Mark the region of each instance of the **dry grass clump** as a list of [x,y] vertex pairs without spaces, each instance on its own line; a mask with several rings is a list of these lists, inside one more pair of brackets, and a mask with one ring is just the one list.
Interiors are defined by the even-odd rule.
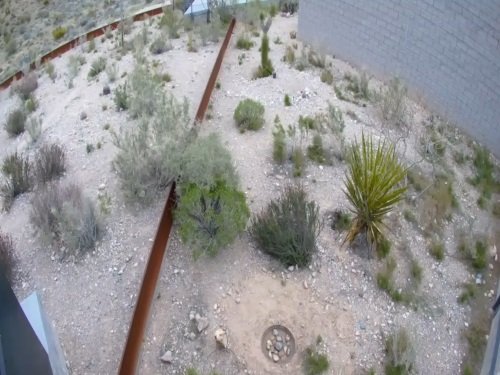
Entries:
[[59,246],[62,258],[71,254],[78,255],[85,251],[94,249],[97,241],[102,233],[101,227],[94,203],[84,195],[80,187],[74,184],[63,185],[51,184],[36,192],[32,201],[32,209],[30,215],[30,221],[41,238],[45,241]]
[[4,124],[4,128],[10,137],[14,137],[18,136],[25,131],[27,116],[24,109],[20,108],[13,111],[8,115],[6,123]]
[[403,375],[412,374],[415,369],[414,366],[415,358],[416,354],[409,336],[407,332],[404,328],[399,328],[396,332],[387,338],[385,348],[386,354],[385,375]]
[[405,126],[408,124],[410,117],[407,95],[407,89],[398,78],[394,78],[389,83],[387,87],[380,92],[378,99],[378,105],[379,111],[382,121],[387,122],[391,125],[399,127]]
[[0,187],[0,194],[3,199],[3,207],[6,211],[11,207],[15,198],[21,194],[22,194],[32,189],[32,167],[28,157],[24,157],[17,152],[4,158],[2,165],[2,170],[5,180],[4,184]]
[[66,169],[66,160],[65,151],[62,146],[55,144],[43,145],[38,152],[34,164],[34,172],[35,178],[38,184],[44,184],[58,177],[62,176]]

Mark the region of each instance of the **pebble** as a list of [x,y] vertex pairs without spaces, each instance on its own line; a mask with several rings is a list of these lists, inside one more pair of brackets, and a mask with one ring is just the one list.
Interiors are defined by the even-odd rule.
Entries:
[[168,364],[172,363],[173,359],[173,355],[171,351],[169,350],[168,349],[160,358],[160,360],[165,363],[169,363]]
[[308,289],[309,287],[309,286],[306,280],[304,280],[303,285],[304,289]]

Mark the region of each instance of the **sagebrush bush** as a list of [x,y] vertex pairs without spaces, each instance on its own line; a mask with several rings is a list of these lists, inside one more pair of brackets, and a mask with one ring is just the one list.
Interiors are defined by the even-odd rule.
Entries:
[[30,73],[25,76],[19,81],[14,84],[13,87],[14,92],[20,96],[22,100],[27,100],[31,95],[38,87],[38,78],[36,73]]
[[174,10],[169,7],[165,7],[164,9],[162,18],[160,20],[160,26],[166,29],[169,35],[169,37],[175,39],[180,37],[179,33],[179,29],[181,28],[183,21],[183,16],[182,12],[178,10]]
[[10,137],[14,137],[19,135],[25,131],[27,116],[23,109],[17,109],[8,114],[6,123],[4,124],[4,128]]
[[292,105],[290,97],[288,94],[285,94],[284,101],[284,105],[287,106],[287,107]]
[[133,71],[130,75],[127,83],[127,87],[129,98],[129,113],[133,118],[137,118],[143,116],[149,117],[162,110],[164,106],[168,106],[171,104],[164,104],[165,101],[171,100],[172,96],[165,96],[162,89],[161,84],[148,69],[147,67],[137,64]]
[[88,74],[88,78],[89,80],[94,78],[98,76],[99,74],[105,70],[106,66],[106,59],[103,57],[99,57],[99,58],[95,60],[92,62],[90,70]]
[[11,236],[7,234],[0,232],[0,274],[3,274],[10,283],[12,284],[14,280],[15,271],[16,267],[17,259],[15,255],[14,246]]
[[214,256],[224,247],[233,242],[237,235],[245,229],[249,215],[249,211],[244,194],[233,187],[228,186],[225,182],[221,181],[210,187],[201,187],[195,184],[188,184],[181,187],[182,194],[179,200],[175,215],[180,225],[179,229],[181,237],[193,250],[195,258],[203,254]]
[[277,122],[273,131],[273,160],[279,164],[283,164],[287,158],[287,151],[286,134],[285,130],[281,124],[281,123]]
[[242,133],[248,130],[257,130],[263,127],[264,121],[264,114],[265,110],[263,105],[260,103],[251,99],[245,99],[239,103],[235,110],[233,117],[239,129]]
[[74,184],[65,185],[51,184],[36,192],[33,198],[30,216],[30,221],[39,235],[44,241],[60,246],[61,258],[71,254],[77,255],[95,248],[96,243],[102,234],[102,230],[94,203],[84,195],[80,187]]
[[315,349],[311,348],[307,348],[305,354],[304,365],[305,375],[318,375],[326,373],[330,367],[328,359],[326,355],[318,353]]
[[66,156],[64,148],[57,144],[53,144],[49,145],[43,145],[37,153],[36,156],[34,166],[34,175],[38,184],[44,184],[54,179],[63,175],[66,170]]
[[320,78],[322,83],[332,84],[334,79],[333,75],[329,69],[323,69]]
[[370,79],[366,72],[362,72],[359,76],[351,75],[347,75],[345,76],[349,83],[346,89],[353,93],[355,98],[358,99],[370,100],[371,96],[371,93],[369,89],[369,81]]
[[33,117],[28,120],[26,127],[26,129],[32,141],[33,142],[37,142],[38,138],[39,139],[42,132],[42,126],[41,122],[39,118],[35,118]]
[[266,208],[252,219],[249,231],[254,240],[263,251],[276,258],[286,266],[297,265],[303,268],[310,263],[313,255],[316,251],[316,241],[322,226],[319,216],[319,208],[315,202],[307,200],[306,194],[303,188],[295,186],[287,187],[277,200],[272,200]]
[[171,95],[166,95],[162,90],[158,90],[156,99],[161,105],[154,104],[151,109],[151,116],[140,119],[137,126],[129,131],[114,135],[114,144],[119,149],[113,162],[113,167],[117,173],[126,199],[130,203],[137,203],[146,204],[150,203],[158,192],[162,191],[179,176],[182,160],[182,154],[187,145],[192,124],[188,115],[188,106],[185,99],[182,105]]
[[33,96],[31,96],[24,102],[25,110],[29,113],[31,113],[35,111],[38,107],[38,103],[37,99]]
[[318,133],[313,136],[312,144],[307,148],[307,154],[310,160],[311,160],[319,164],[323,164],[327,162],[327,156],[323,146],[323,142],[321,134]]
[[2,172],[5,178],[5,183],[0,187],[0,192],[3,198],[3,205],[4,209],[8,210],[17,196],[31,190],[32,186],[32,167],[28,157],[23,156],[17,153],[15,153],[4,158],[2,165]]
[[356,143],[352,145],[348,153],[348,170],[346,174],[345,193],[353,208],[352,209],[355,215],[350,229],[345,240],[351,244],[359,233],[366,233],[370,245],[377,246],[383,237],[383,219],[403,197],[407,187],[401,185],[406,176],[406,170],[399,161],[393,144],[384,141],[374,145],[372,138],[363,136],[360,144]]

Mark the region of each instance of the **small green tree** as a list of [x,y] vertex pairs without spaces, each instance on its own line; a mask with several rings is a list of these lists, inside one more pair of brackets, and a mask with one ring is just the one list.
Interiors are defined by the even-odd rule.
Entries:
[[211,187],[201,187],[195,184],[181,185],[182,196],[180,197],[176,211],[176,218],[180,225],[180,236],[193,250],[193,254],[196,259],[203,254],[215,256],[219,250],[234,241],[237,235],[245,229],[249,215],[249,211],[244,194],[221,180]]
[[359,233],[366,232],[368,241],[372,245],[378,245],[383,237],[383,219],[403,197],[407,186],[401,186],[401,182],[405,179],[406,171],[397,158],[394,145],[384,141],[374,145],[371,137],[366,138],[363,133],[361,144],[355,143],[348,152],[348,170],[346,175],[345,188],[344,192],[352,205],[352,211],[355,215],[345,240],[351,243]]

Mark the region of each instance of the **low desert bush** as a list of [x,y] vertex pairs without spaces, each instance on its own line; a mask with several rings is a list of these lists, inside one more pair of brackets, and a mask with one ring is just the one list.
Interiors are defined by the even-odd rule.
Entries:
[[288,107],[292,105],[290,97],[288,94],[285,94],[284,99],[284,104],[287,108]]
[[113,167],[117,173],[126,199],[130,203],[137,203],[146,204],[151,203],[156,194],[164,189],[180,175],[180,167],[182,160],[182,154],[188,142],[188,138],[192,125],[188,115],[188,106],[186,100],[182,105],[171,95],[167,95],[160,89],[155,94],[160,96],[156,99],[163,105],[153,105],[151,116],[139,120],[137,126],[130,130],[114,135],[114,144],[119,149],[113,162]]
[[379,242],[384,238],[383,232],[384,218],[404,196],[406,189],[402,184],[406,176],[406,170],[399,161],[393,144],[384,141],[374,145],[372,138],[362,135],[361,144],[356,143],[352,145],[348,153],[348,170],[346,174],[346,188],[345,193],[353,208],[355,216],[345,240],[351,244],[359,233],[366,233],[370,245],[378,246]]
[[38,152],[35,159],[34,168],[34,174],[37,184],[42,185],[58,177],[62,176],[66,169],[66,157],[64,148],[57,144],[53,144],[49,145],[43,145]]
[[10,137],[14,137],[19,135],[25,131],[27,117],[24,109],[17,109],[8,114],[6,123],[4,124],[4,128]]
[[257,70],[255,74],[255,78],[262,78],[267,77],[273,74],[274,69],[271,61],[269,58],[269,39],[266,33],[263,33],[261,44],[261,63]]
[[14,246],[11,236],[4,233],[0,232],[0,274],[3,274],[6,278],[11,284],[13,284],[16,267],[17,259],[15,255]]
[[35,117],[31,117],[28,121],[26,125],[26,130],[28,133],[30,137],[32,142],[35,143],[40,138],[42,131],[42,125],[40,119]]
[[308,57],[309,64],[313,66],[321,69],[325,68],[326,64],[326,60],[325,56],[316,52],[312,50],[309,50]]
[[248,130],[257,130],[263,127],[264,121],[264,114],[265,110],[263,105],[260,103],[251,99],[245,99],[239,103],[235,110],[233,117],[239,129],[242,133]]
[[483,147],[476,147],[474,151],[473,164],[475,171],[475,175],[471,181],[474,186],[476,186],[481,193],[481,197],[485,202],[491,198],[492,193],[500,192],[500,182],[495,180],[494,173],[495,167],[491,160],[489,151]]
[[286,266],[297,265],[301,267],[307,266],[312,260],[313,255],[316,251],[316,241],[322,226],[319,216],[319,208],[315,202],[307,200],[306,194],[303,187],[291,187],[286,188],[279,198],[270,202],[266,209],[252,219],[250,233],[255,241],[262,250],[277,259]]
[[0,193],[3,198],[3,205],[4,209],[8,210],[17,196],[31,190],[33,184],[32,175],[32,167],[28,157],[22,156],[16,152],[4,158],[2,165],[2,172],[5,178],[5,182],[0,189]]
[[58,40],[64,37],[68,31],[66,27],[60,26],[59,26],[54,29],[53,29],[52,33],[54,40]]
[[305,350],[304,369],[306,375],[318,375],[326,373],[330,367],[328,359],[326,355],[318,353],[316,349],[310,347]]
[[368,75],[363,71],[359,76],[346,74],[345,78],[349,81],[349,83],[346,88],[353,93],[355,99],[359,99],[370,100],[371,96],[371,93],[369,89],[369,79]]
[[286,161],[287,157],[287,151],[286,134],[285,130],[279,121],[275,122],[275,128],[273,131],[273,159],[277,164],[282,164]]
[[105,70],[106,66],[106,59],[103,57],[99,57],[99,58],[95,60],[92,62],[90,70],[88,74],[88,78],[89,80],[94,78],[98,76],[99,74]]
[[320,77],[321,81],[321,82],[326,83],[330,85],[332,84],[334,79],[333,75],[329,69],[323,69]]
[[162,83],[155,78],[154,74],[150,72],[146,66],[136,65],[127,82],[127,90],[129,97],[129,113],[134,118],[145,117],[149,117],[167,108],[171,108],[173,103],[164,103],[167,101],[171,101],[173,97],[164,95],[164,91],[161,86]]
[[386,375],[408,375],[412,373],[414,369],[415,353],[411,340],[407,332],[404,328],[399,328],[394,334],[389,336],[386,341],[385,346],[386,357],[385,372]]
[[331,218],[331,228],[340,232],[342,232],[346,230],[350,227],[351,221],[351,217],[349,213],[339,209],[338,209],[333,212],[333,214]]
[[323,140],[321,134],[318,133],[313,136],[312,144],[311,145],[307,147],[307,155],[309,159],[319,164],[323,164],[327,162],[327,157],[326,152],[323,146]]
[[168,51],[172,49],[172,45],[166,40],[166,36],[162,35],[156,39],[151,43],[150,48],[150,52],[155,55],[161,54]]
[[78,255],[85,251],[94,249],[97,241],[102,233],[102,229],[99,220],[94,203],[84,195],[79,186],[72,184],[61,186],[57,184],[52,184],[43,189],[37,191],[32,201],[32,209],[30,215],[30,221],[41,238],[46,242],[55,244],[60,246],[61,254],[62,258],[71,254]]
[[237,235],[245,229],[249,214],[245,197],[243,193],[221,181],[210,187],[201,187],[195,184],[181,186],[182,194],[177,205],[175,216],[179,223],[179,229],[181,237],[193,250],[194,258],[204,254],[215,257],[219,250],[233,242]]
[[38,79],[36,73],[30,73],[25,76],[19,81],[14,84],[13,87],[14,92],[20,96],[22,100],[27,100],[31,95],[38,87]]
[[175,39],[180,37],[179,30],[182,26],[183,22],[183,17],[182,12],[178,10],[174,10],[169,7],[165,7],[162,18],[160,20],[160,27],[165,28],[167,31],[170,38]]
[[423,270],[419,263],[416,259],[412,259],[410,263],[410,276],[417,286],[421,283],[422,279]]
[[394,78],[389,83],[387,88],[381,91],[378,103],[379,112],[383,121],[387,121],[391,125],[398,126],[398,127],[407,125],[410,116],[407,100],[407,89],[398,78]]
[[37,98],[32,95],[25,101],[24,106],[27,113],[31,113],[35,111],[38,107],[39,104]]
[[300,177],[303,175],[306,165],[306,158],[304,154],[304,150],[300,147],[296,147],[292,150],[291,159],[293,166],[293,176],[296,177]]
[[294,50],[293,49],[291,46],[287,46],[285,52],[285,54],[282,60],[291,65],[293,65],[294,64],[296,59]]
[[50,62],[45,63],[44,67],[45,71],[45,72],[52,81],[53,82],[55,82],[56,77],[57,79],[57,74],[55,70],[55,67],[53,63],[49,61]]
[[474,299],[477,294],[478,291],[476,285],[472,283],[466,283],[464,284],[463,285],[463,289],[457,300],[458,303],[463,304],[469,303],[472,299]]
[[117,110],[127,110],[129,107],[129,99],[127,91],[127,85],[125,82],[125,84],[117,86],[114,93],[114,99],[115,105]]
[[444,258],[445,254],[445,250],[444,245],[442,242],[435,240],[434,242],[433,240],[429,247],[429,252],[432,257],[436,260],[441,262]]

